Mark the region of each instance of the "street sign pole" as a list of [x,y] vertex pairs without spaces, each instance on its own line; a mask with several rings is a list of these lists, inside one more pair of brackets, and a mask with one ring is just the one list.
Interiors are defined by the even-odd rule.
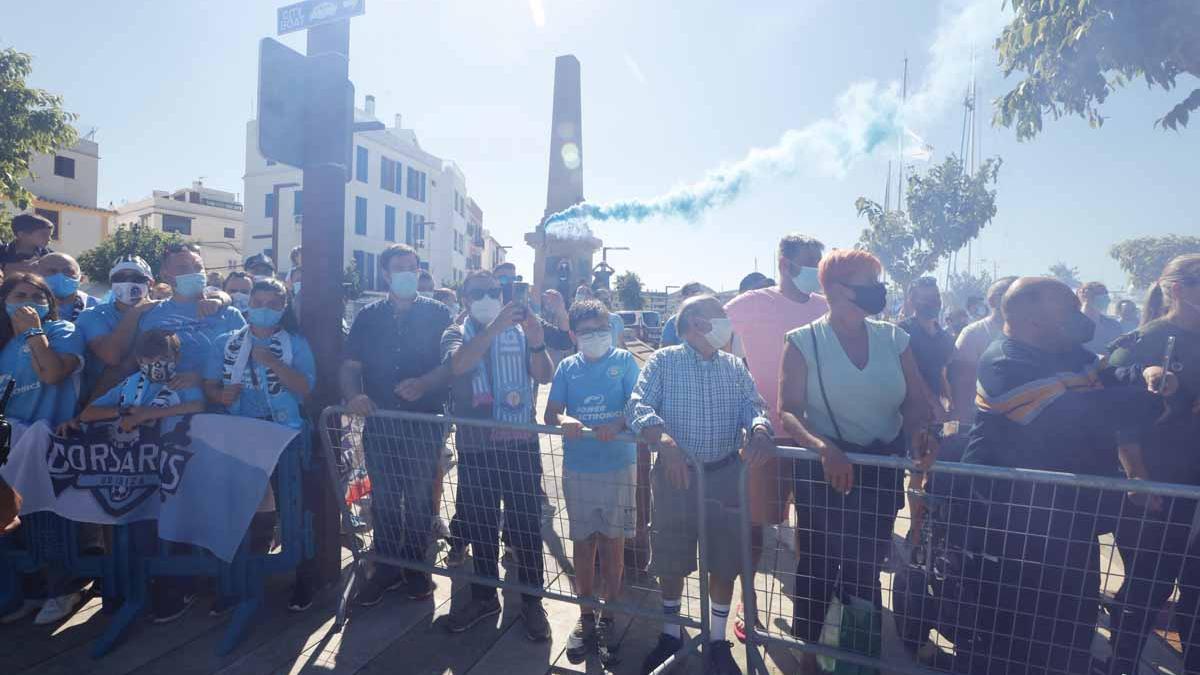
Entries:
[[[341,400],[338,386],[344,312],[343,275],[346,187],[346,167],[342,166],[343,158],[331,159],[320,154],[341,142],[349,142],[353,120],[353,99],[344,128],[330,128],[325,122],[338,116],[338,107],[347,103],[342,90],[326,91],[317,88],[312,94],[305,132],[306,155],[312,159],[303,168],[304,207],[305,213],[302,240],[304,255],[304,282],[302,288],[302,329],[309,341],[316,358],[317,370],[316,386],[311,397],[311,410],[318,411]],[[315,555],[313,571],[322,584],[336,580],[340,572],[339,530],[339,510],[327,480],[319,480],[327,473],[314,466],[305,485],[305,492],[314,515]],[[307,34],[307,56],[340,55],[324,75],[331,77],[333,83],[347,81],[350,34],[348,19],[311,27]],[[314,434],[314,441],[319,442],[320,428]]]

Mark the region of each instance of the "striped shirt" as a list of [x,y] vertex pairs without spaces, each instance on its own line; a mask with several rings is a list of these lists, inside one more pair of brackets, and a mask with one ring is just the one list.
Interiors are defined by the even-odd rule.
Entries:
[[663,348],[651,356],[641,373],[626,408],[626,416],[630,427],[636,434],[649,427],[663,426],[667,434],[692,458],[705,463],[719,460],[739,450],[743,444],[743,435],[760,425],[771,431],[771,424],[753,378],[741,360],[728,353],[718,351],[712,359],[706,360],[689,344]]

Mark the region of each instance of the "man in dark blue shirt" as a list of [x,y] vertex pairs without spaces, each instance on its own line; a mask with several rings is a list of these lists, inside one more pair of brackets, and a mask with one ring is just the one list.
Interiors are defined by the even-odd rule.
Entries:
[[[441,364],[440,340],[453,319],[444,304],[418,295],[418,281],[421,270],[418,254],[408,245],[394,244],[383,251],[378,261],[389,286],[389,297],[366,308],[356,318],[345,343],[345,360],[341,369],[341,388],[349,409],[367,417],[363,433],[364,456],[372,485],[376,551],[387,558],[421,562],[430,538],[434,511],[433,488],[446,429],[439,423],[406,421],[372,415],[378,409],[441,414],[446,404],[449,368]],[[385,592],[406,586],[409,598],[419,600],[431,597],[434,587],[428,574],[379,563],[367,583],[357,592],[358,604],[369,607],[381,601]]]
[[[1143,378],[1152,376],[1134,369],[1110,369],[1083,347],[1094,335],[1094,323],[1081,312],[1078,299],[1065,284],[1049,278],[1019,278],[1004,297],[1005,336],[991,344],[980,361],[977,403],[979,412],[963,462],[1011,467],[1106,475],[1116,474],[1120,462],[1134,478],[1141,469],[1134,460],[1137,436],[1162,412],[1161,397],[1148,390]],[[979,619],[991,627],[986,646],[976,645],[977,657],[992,663],[1005,662],[1009,673],[1088,673],[1099,598],[1099,552],[1097,541],[1108,499],[1115,496],[1094,490],[1007,480],[974,480],[974,492],[991,500],[987,550],[996,558],[977,557],[963,576],[980,580],[981,613],[994,614],[995,622]]]

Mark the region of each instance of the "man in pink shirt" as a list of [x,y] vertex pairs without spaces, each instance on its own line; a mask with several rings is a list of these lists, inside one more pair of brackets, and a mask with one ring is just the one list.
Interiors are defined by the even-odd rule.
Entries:
[[[786,343],[786,334],[823,316],[829,310],[825,298],[817,293],[821,288],[816,273],[825,246],[816,239],[798,234],[784,236],[779,245],[778,266],[778,285],[741,294],[726,304],[725,309],[743,349],[748,367],[764,400],[773,425],[779,425],[778,399],[780,371]],[[793,484],[790,464],[774,459],[760,467],[751,468],[749,481],[753,552],[755,564],[761,554],[763,525],[776,525],[785,521]],[[740,618],[735,624],[735,633],[744,640],[744,625]],[[779,439],[782,444],[792,445],[791,439]]]

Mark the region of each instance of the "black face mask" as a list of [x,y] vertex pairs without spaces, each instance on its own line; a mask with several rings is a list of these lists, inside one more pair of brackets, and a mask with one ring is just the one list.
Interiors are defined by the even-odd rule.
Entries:
[[1081,345],[1090,342],[1094,339],[1096,326],[1094,321],[1081,312],[1074,312],[1067,319],[1063,327],[1064,335],[1069,342],[1074,345]]
[[880,282],[862,285],[843,284],[855,292],[853,303],[869,315],[875,315],[880,313],[886,308],[887,292],[886,285]]
[[923,321],[935,320],[939,317],[942,308],[940,303],[921,303],[914,306],[916,316]]

